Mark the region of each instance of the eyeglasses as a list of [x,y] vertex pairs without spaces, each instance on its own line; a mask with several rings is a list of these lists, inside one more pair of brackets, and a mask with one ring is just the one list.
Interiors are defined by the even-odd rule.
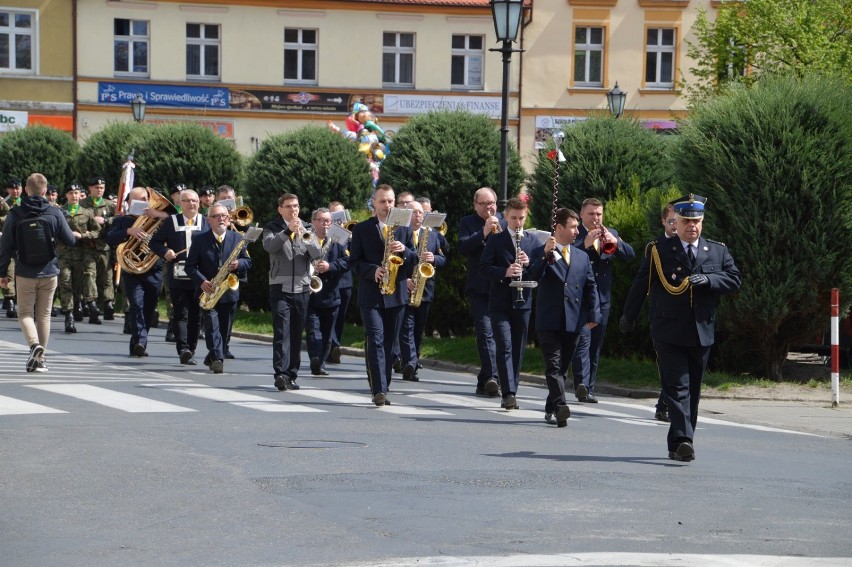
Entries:
[[209,218],[215,218],[213,219],[224,218],[229,218],[230,216],[229,214],[225,213],[222,214],[208,215]]
[[488,201],[486,202],[477,202],[476,205],[481,206],[494,206],[496,205],[496,201]]
[[676,221],[673,219],[671,219],[666,221],[666,224],[670,225],[674,225]]
[[312,220],[319,222],[323,224],[331,224],[333,220],[329,219],[316,218]]

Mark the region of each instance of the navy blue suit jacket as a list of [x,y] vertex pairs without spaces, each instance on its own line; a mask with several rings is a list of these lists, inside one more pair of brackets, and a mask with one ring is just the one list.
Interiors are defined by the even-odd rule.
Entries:
[[[216,240],[215,235],[210,229],[193,237],[193,243],[186,261],[185,270],[196,288],[200,289],[201,284],[206,280],[212,281],[218,272],[221,265],[225,262],[242,239],[241,234],[231,230],[225,231],[225,235],[220,252]],[[245,276],[252,266],[252,261],[244,246],[237,257],[238,262],[237,277]],[[239,291],[229,289],[220,298],[219,303],[236,303],[239,299]]]
[[568,266],[560,254],[552,264],[548,264],[547,259],[544,255],[544,245],[540,245],[533,252],[530,277],[539,281],[536,296],[536,314],[535,327],[537,331],[553,331],[578,333],[586,323],[593,322],[600,323],[601,319],[599,299],[591,263],[586,253],[573,246],[567,246],[570,256],[570,266]]
[[[514,263],[516,256],[516,247],[514,235],[510,230],[505,230],[488,238],[479,265],[479,273],[490,281],[489,298],[489,311],[503,311],[515,309],[532,310],[532,294],[530,288],[522,288],[525,301],[521,303],[516,301],[519,289],[508,286],[513,279],[505,276],[506,270],[510,264]],[[530,259],[530,264],[522,270],[522,280],[531,280],[529,271],[532,266],[533,258],[532,252],[539,244],[538,238],[524,230],[520,246]]]
[[[443,268],[447,262],[446,253],[449,249],[449,245],[444,237],[435,230],[430,230],[426,247],[426,250],[434,254],[434,261],[433,265],[436,270]],[[435,285],[436,275],[427,280],[422,299],[423,302],[430,302],[434,300],[435,294]]]
[[[187,239],[187,233],[184,229],[184,218],[182,214],[172,215],[164,221],[160,228],[153,237],[149,246],[159,256],[164,257],[168,249],[179,252],[185,249],[201,234],[210,230],[209,224],[206,218],[199,213],[195,218],[197,229],[188,231],[191,238]],[[185,280],[173,278],[173,264],[187,258],[187,253],[185,252],[176,257],[175,261],[169,262],[166,272],[166,284],[169,288],[192,289],[196,286],[190,279]]]
[[329,270],[321,274],[314,274],[322,280],[323,285],[322,289],[316,293],[311,293],[309,301],[311,307],[322,309],[326,309],[339,306],[341,302],[339,287],[343,274],[349,274],[349,257],[346,249],[340,243],[333,243],[329,247],[324,260],[329,263]]
[[[465,292],[470,293],[489,294],[491,283],[488,278],[481,275],[479,268],[481,257],[486,243],[492,235],[483,238],[483,229],[486,221],[477,214],[472,214],[462,218],[459,224],[458,239],[458,252],[466,257],[467,265],[467,280]],[[505,231],[507,225],[500,212],[495,215],[500,219],[501,228]]]
[[[598,289],[601,309],[608,309],[611,300],[612,280],[612,263],[615,258],[627,261],[631,260],[636,256],[633,248],[619,237],[615,254],[606,254],[596,251],[593,246],[585,249],[584,240],[589,232],[581,222],[579,228],[579,234],[573,245],[585,250],[591,261]],[[607,231],[618,238],[618,231],[607,227]]]
[[402,226],[394,230],[394,239],[401,242],[405,245],[404,263],[398,271],[395,293],[391,295],[383,295],[380,291],[380,284],[375,281],[375,272],[382,264],[384,253],[384,243],[377,218],[373,217],[357,224],[352,229],[350,264],[359,282],[358,291],[358,307],[385,308],[403,306],[408,303],[409,295],[405,281],[411,274],[417,262],[417,257],[414,249],[411,228]]

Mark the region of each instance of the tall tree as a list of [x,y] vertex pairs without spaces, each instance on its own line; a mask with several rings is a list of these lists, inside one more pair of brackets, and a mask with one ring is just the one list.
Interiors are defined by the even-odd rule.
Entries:
[[724,86],[733,82],[750,84],[763,75],[781,72],[802,76],[807,73],[838,77],[848,82],[852,81],[852,0],[750,0],[721,2],[714,20],[702,9],[693,28],[696,38],[695,42],[688,42],[687,55],[696,63],[690,70],[697,79],[693,82],[682,82],[692,103],[720,93]]

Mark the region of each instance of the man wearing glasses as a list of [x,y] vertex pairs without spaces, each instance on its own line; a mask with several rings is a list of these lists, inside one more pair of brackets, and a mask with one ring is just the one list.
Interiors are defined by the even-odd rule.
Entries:
[[395,205],[399,208],[409,208],[409,206],[415,199],[413,194],[409,192],[404,192],[399,195]]
[[506,222],[496,210],[497,206],[496,193],[490,187],[483,187],[475,192],[473,201],[475,213],[464,217],[460,220],[458,244],[459,252],[466,257],[467,271],[467,280],[465,292],[469,299],[475,327],[477,348],[481,363],[481,369],[477,378],[476,395],[495,397],[499,395],[499,386],[496,367],[496,349],[489,310],[490,281],[479,273],[480,260],[487,241],[492,235],[506,229]]

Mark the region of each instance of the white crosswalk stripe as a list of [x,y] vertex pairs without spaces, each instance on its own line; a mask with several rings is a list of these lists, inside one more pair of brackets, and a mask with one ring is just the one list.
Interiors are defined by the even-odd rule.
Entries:
[[36,384],[29,387],[64,395],[131,413],[193,412],[197,410],[149,399],[141,396],[118,392],[101,387],[84,384]]
[[190,385],[146,384],[143,386],[156,388],[214,401],[227,403],[251,409],[268,412],[284,412],[293,413],[304,412],[323,412],[327,410],[296,404],[288,403],[238,391],[195,384]]
[[[342,392],[302,387],[299,391],[287,392],[300,396],[304,396],[331,402],[343,405],[352,405],[362,407],[375,407],[368,397],[361,395],[350,394]],[[419,408],[411,406],[400,405],[394,400],[393,405],[377,407],[377,410],[392,414],[405,415],[453,415],[444,411]]]
[[0,396],[0,415],[18,415],[35,414],[58,413],[68,413],[61,410],[4,396]]

